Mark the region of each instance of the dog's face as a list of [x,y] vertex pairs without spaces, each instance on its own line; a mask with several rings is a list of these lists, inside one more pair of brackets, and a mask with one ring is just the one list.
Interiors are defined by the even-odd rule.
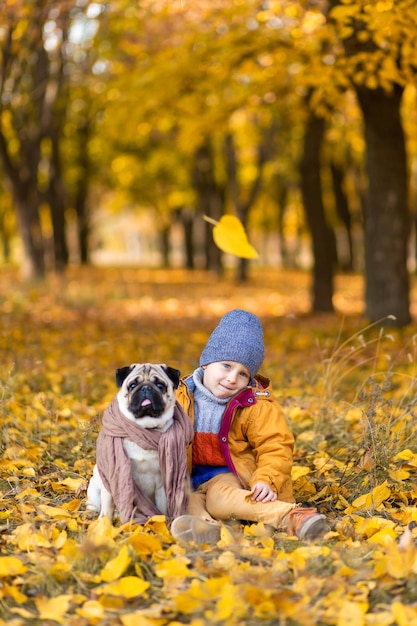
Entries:
[[163,431],[171,425],[174,406],[176,401],[175,390],[178,386],[180,377],[179,371],[164,364],[155,364],[145,363],[143,364],[134,364],[116,370],[116,382],[120,389],[117,396],[120,409],[125,416],[138,424],[143,428],[156,429]]

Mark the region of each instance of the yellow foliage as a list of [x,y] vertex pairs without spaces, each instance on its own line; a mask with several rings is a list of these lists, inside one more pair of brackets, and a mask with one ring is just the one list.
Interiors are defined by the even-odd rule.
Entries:
[[12,598],[14,602],[18,604],[22,604],[28,601],[28,597],[20,591],[18,587],[14,585],[6,584],[8,583],[3,583],[3,585],[0,589],[0,598]]
[[417,626],[417,607],[408,606],[398,601],[394,601],[392,604],[392,612],[393,616],[396,621],[396,626]]
[[308,467],[302,466],[293,465],[291,473],[292,478],[294,481],[310,473],[311,470]]
[[71,517],[71,513],[64,507],[55,507],[47,505],[39,505],[38,510],[44,514],[47,518],[51,518],[57,520],[63,519]]
[[105,610],[103,606],[99,601],[93,600],[87,600],[81,607],[76,609],[76,613],[82,617],[87,619],[92,620],[100,619],[105,614]]
[[374,488],[372,491],[357,498],[352,502],[352,509],[373,509],[377,510],[391,495],[391,490],[388,486],[386,480],[382,484]]
[[118,596],[122,598],[131,599],[139,596],[143,596],[147,597],[146,591],[150,588],[150,583],[134,576],[126,576],[116,581],[107,583],[96,588],[94,592],[108,596]]
[[[401,626],[416,623],[417,616],[410,600],[417,576],[416,545],[417,531],[410,522],[417,522],[416,451],[413,436],[414,413],[413,363],[403,363],[404,379],[393,372],[393,386],[384,390],[382,383],[367,400],[367,361],[375,378],[380,364],[386,370],[385,353],[404,354],[404,335],[396,332],[388,350],[378,334],[378,359],[364,338],[365,363],[356,349],[343,355],[333,374],[331,394],[322,372],[340,330],[338,320],[304,317],[309,283],[306,273],[255,272],[250,291],[227,278],[216,281],[202,273],[194,280],[187,272],[137,269],[87,270],[82,281],[72,267],[64,285],[50,289],[34,288],[27,293],[17,283],[6,289],[3,274],[0,278],[0,348],[6,362],[0,376],[0,413],[3,455],[0,461],[0,526],[1,530],[0,579],[1,626],[23,626],[31,622],[93,626],[116,622],[126,626],[160,626],[252,623],[275,620],[322,626]],[[264,368],[296,434],[293,476],[296,500],[310,503],[330,517],[336,528],[323,539],[308,544],[261,523],[245,524],[232,520],[233,535],[226,530],[217,546],[184,546],[173,540],[165,516],[156,516],[143,525],[98,518],[85,510],[85,489],[95,461],[95,444],[102,411],[116,391],[109,363],[126,364],[126,345],[136,358],[176,364],[184,375],[193,369],[209,332],[222,314],[234,306],[252,309],[263,317],[268,355]],[[357,334],[359,304],[352,295],[362,290],[357,277],[345,276],[339,288],[350,308],[342,335]],[[385,445],[369,449],[370,435]],[[20,365],[10,371],[10,354]],[[365,400],[358,400],[357,388],[364,392]],[[374,420],[368,429],[367,415]]]
[[186,557],[177,556],[176,558],[170,559],[165,560],[161,563],[155,566],[155,572],[157,576],[164,579],[177,578],[193,577],[194,576],[193,572],[189,568],[190,560]]
[[72,597],[73,596],[65,594],[66,595],[60,595],[53,598],[39,597],[35,598],[35,604],[39,614],[39,619],[44,620],[51,620],[60,623],[65,623],[65,615],[69,608]]
[[162,543],[160,537],[156,535],[152,535],[142,532],[140,533],[135,533],[128,539],[129,543],[134,549],[138,556],[145,556],[150,555],[162,549]]
[[364,626],[366,623],[365,619],[365,615],[368,605],[361,603],[349,601],[344,601],[339,610],[339,615],[337,621],[337,626]]
[[105,566],[102,570],[100,574],[101,579],[106,582],[110,582],[118,579],[124,574],[131,562],[131,558],[129,555],[128,550],[126,545],[123,545],[118,555],[114,558],[107,562]]
[[19,558],[12,556],[0,556],[0,577],[2,578],[10,576],[16,576],[22,574],[26,572],[27,568],[22,562]]
[[110,547],[114,542],[114,537],[118,535],[118,530],[114,528],[111,523],[107,517],[101,517],[94,521],[89,525],[88,530],[87,536],[89,540],[94,544],[98,546],[103,545]]

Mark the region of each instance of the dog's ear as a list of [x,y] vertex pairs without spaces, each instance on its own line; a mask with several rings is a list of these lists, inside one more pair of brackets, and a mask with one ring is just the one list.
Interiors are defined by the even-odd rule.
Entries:
[[117,387],[121,387],[122,384],[129,374],[131,372],[132,368],[131,366],[126,366],[116,370],[116,375],[115,373]]
[[177,369],[168,366],[164,366],[163,368],[168,376],[171,380],[173,382],[175,390],[178,387],[180,379],[180,371]]

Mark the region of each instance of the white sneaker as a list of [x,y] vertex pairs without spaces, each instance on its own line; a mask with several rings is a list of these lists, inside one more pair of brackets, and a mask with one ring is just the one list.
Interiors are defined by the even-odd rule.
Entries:
[[174,538],[187,543],[193,542],[197,544],[205,544],[216,545],[221,536],[221,523],[214,521],[212,522],[193,515],[182,515],[173,520],[170,531]]

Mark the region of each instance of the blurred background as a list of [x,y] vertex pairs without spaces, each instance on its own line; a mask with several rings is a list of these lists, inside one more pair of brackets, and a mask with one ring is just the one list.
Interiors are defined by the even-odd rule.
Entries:
[[[229,268],[241,283],[248,280],[252,268],[301,269],[311,273],[311,310],[333,312],[335,275],[360,274],[364,280],[364,309],[371,322],[389,316],[393,325],[404,326],[410,322],[410,287],[416,267],[417,114],[416,109],[417,7],[413,1],[311,0],[170,0],[106,1],[72,0],[5,0],[0,8],[0,267],[18,267],[24,280],[41,280],[49,273],[64,273],[68,266],[100,265],[208,271],[219,277]],[[203,216],[218,220],[227,213],[239,217],[260,257],[254,261],[223,254],[213,242],[213,227]]]

